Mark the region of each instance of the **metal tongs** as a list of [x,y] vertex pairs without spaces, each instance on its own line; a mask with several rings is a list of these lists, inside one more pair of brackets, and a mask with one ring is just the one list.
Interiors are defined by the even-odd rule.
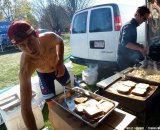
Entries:
[[[73,111],[73,110],[75,106],[74,102],[72,98],[73,97],[69,97],[69,99],[66,95],[66,89],[64,86],[64,102],[68,108],[69,110]],[[68,89],[69,89],[71,88],[66,88]]]
[[142,66],[140,66],[147,70],[147,72],[146,70],[147,74],[154,74],[159,73],[158,69],[157,68],[156,62],[152,60],[149,56],[145,56],[145,57],[144,61],[140,62],[142,63]]
[[139,63],[143,64],[141,66],[141,67],[145,68],[149,68],[147,67],[152,64],[154,62],[149,56],[145,56],[143,61]]
[[79,94],[87,96],[90,96],[90,94],[87,90],[81,89],[76,90],[76,88],[74,91]]
[[[64,102],[69,110],[73,111],[75,107],[74,98],[75,97],[71,95],[71,97],[67,97],[66,94],[66,89],[64,86]],[[88,97],[90,96],[90,93],[86,90],[82,89],[78,88],[80,89],[75,89],[67,88],[68,90],[73,91],[78,94],[80,95],[84,95]]]

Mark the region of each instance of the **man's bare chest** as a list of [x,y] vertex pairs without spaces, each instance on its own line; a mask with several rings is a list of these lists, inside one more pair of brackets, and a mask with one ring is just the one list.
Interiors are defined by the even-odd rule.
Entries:
[[44,71],[42,72],[54,71],[55,69],[55,67],[57,63],[57,55],[55,54],[56,55],[52,54],[53,55],[49,54],[51,55],[42,55],[36,60],[34,64],[36,65],[37,70],[42,71],[40,72]]

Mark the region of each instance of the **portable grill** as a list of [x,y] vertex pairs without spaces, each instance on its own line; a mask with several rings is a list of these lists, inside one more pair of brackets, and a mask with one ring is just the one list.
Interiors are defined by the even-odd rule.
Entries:
[[119,102],[119,106],[125,110],[130,112],[134,114],[145,124],[148,116],[149,116],[150,110],[156,105],[156,101],[157,103],[160,96],[158,87],[160,84],[160,83],[156,82],[153,82],[142,78],[132,77],[126,77],[130,80],[132,80],[138,83],[143,82],[141,83],[146,83],[146,80],[149,84],[151,83],[152,90],[147,96],[143,97],[127,95],[118,94],[117,92],[113,91],[112,92],[111,86],[118,81],[122,80],[122,79],[126,78],[125,75],[129,72],[135,68],[127,68],[127,69],[108,78],[96,84],[99,88],[99,94],[105,97],[109,98],[118,102]]
[[[128,71],[122,74],[126,77],[124,78],[127,79],[132,80],[137,82],[148,83],[149,85],[153,85],[160,86],[160,72],[153,64],[152,66],[148,65],[148,67],[144,68],[138,67],[140,68],[135,67],[131,68],[128,68]],[[131,73],[135,71],[142,71],[145,73],[141,75],[141,76],[136,73]],[[153,77],[157,77],[156,78],[155,80]],[[153,78],[150,78],[149,77],[149,76],[152,77]]]
[[[71,89],[71,97],[67,99],[66,100],[66,96],[64,99],[60,100],[61,97],[64,96],[65,93],[63,93],[57,96],[56,99],[53,100],[56,104],[73,115],[81,120],[85,123],[91,126],[91,127],[95,127],[99,125],[112,111],[116,108],[119,103],[115,101],[109,99],[93,93],[85,90],[81,88],[77,87],[75,87]],[[90,99],[94,99],[98,101],[103,100],[109,101],[113,103],[114,105],[114,107],[112,108],[104,115],[97,121],[93,122],[89,122],[91,121],[87,119],[82,115],[80,115],[75,112],[75,108],[76,104],[75,105],[74,99],[80,96],[87,96],[89,100]]]

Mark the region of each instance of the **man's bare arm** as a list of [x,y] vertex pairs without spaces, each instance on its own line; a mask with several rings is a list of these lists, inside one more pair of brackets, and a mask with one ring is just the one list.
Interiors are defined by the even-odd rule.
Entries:
[[57,77],[60,77],[64,75],[64,65],[63,61],[64,57],[64,44],[62,39],[60,39],[56,47],[58,57],[58,61],[56,69],[56,73]]
[[[30,70],[22,68],[21,69],[19,74],[20,84],[20,88],[21,104],[21,111],[24,122],[28,130],[38,130],[37,128],[35,119],[33,114],[32,107],[32,94],[31,79],[31,75],[33,70],[30,69]],[[27,68],[26,66],[25,68]]]
[[63,63],[64,55],[64,43],[62,39],[60,39],[57,45],[57,52],[59,59],[59,61]]

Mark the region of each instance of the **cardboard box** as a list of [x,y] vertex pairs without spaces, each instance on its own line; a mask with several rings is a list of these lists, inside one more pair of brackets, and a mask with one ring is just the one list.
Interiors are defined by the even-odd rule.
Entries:
[[128,127],[135,127],[136,125],[136,118],[135,116],[125,112],[117,108],[103,121],[95,128],[93,128],[88,125],[81,120],[74,116],[57,105],[56,105],[51,109],[50,110],[50,121],[52,122],[54,129],[55,130],[116,130],[114,129],[121,130],[126,129]]

